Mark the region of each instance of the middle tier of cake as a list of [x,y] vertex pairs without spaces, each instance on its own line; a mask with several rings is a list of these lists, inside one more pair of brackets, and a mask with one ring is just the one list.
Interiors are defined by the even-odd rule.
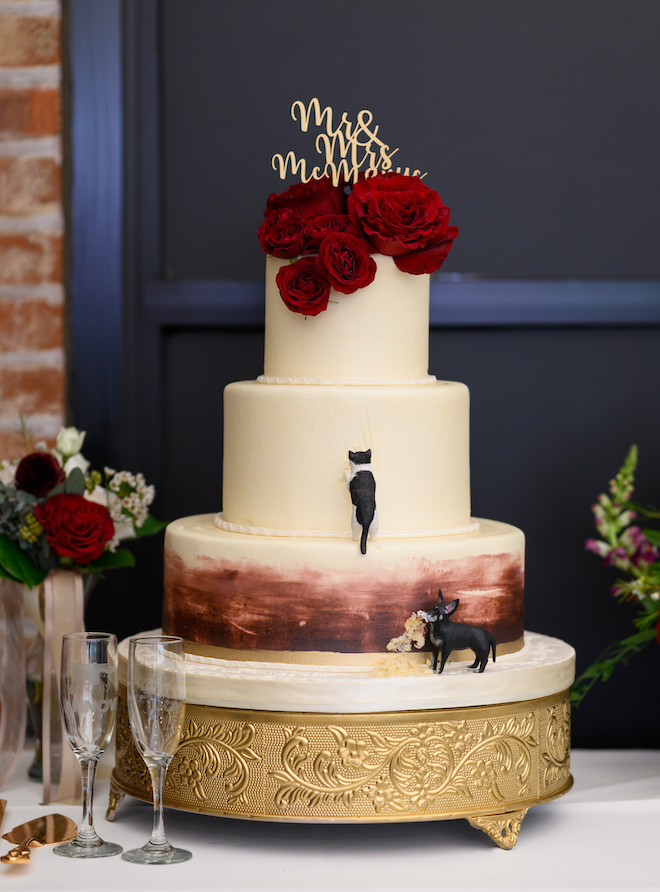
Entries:
[[280,536],[321,536],[350,537],[352,504],[345,476],[349,470],[348,452],[371,449],[380,537],[439,536],[468,532],[476,528],[470,517],[469,445],[469,392],[465,384],[432,380],[426,385],[356,385],[352,386],[273,384],[245,381],[227,385],[224,396],[223,530]]

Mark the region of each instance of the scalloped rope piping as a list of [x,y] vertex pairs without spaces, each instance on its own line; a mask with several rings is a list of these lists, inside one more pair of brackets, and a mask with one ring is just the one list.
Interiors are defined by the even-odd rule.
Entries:
[[282,377],[261,375],[256,379],[258,383],[271,384],[296,384],[319,385],[407,385],[414,386],[436,384],[436,376],[428,375],[422,378],[410,379],[397,379],[369,378],[343,379],[328,378]]
[[[225,531],[254,535],[277,537],[310,538],[352,538],[352,533],[348,531],[319,531],[297,530],[283,530],[264,528],[231,523],[224,520],[219,512],[214,519],[215,526]],[[412,538],[431,538],[469,533],[479,529],[479,523],[473,519],[470,524],[457,527],[427,530],[412,530],[379,532],[378,538],[389,539]]]

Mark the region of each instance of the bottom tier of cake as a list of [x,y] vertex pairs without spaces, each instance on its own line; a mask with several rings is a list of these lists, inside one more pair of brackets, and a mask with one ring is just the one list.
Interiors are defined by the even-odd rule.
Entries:
[[[562,642],[527,632],[525,651],[476,675],[463,665],[448,666],[444,674],[410,678],[362,678],[360,685],[342,678],[325,679],[325,704],[303,706],[301,698],[320,682],[296,676],[296,667],[263,668],[267,698],[273,674],[279,672],[279,687],[290,677],[290,705],[302,704],[286,711],[228,706],[242,686],[247,698],[257,689],[253,667],[224,685],[219,676],[211,688],[202,668],[187,657],[188,697],[184,732],[168,773],[164,801],[167,806],[195,812],[272,821],[365,822],[421,821],[466,818],[505,849],[514,845],[527,808],[561,796],[573,785],[569,770],[570,728],[569,687],[573,679],[574,651]],[[112,781],[109,817],[113,817],[124,794],[151,800],[150,776],[131,736],[126,705],[125,644],[120,649],[120,702],[117,725],[117,759]],[[403,710],[395,707],[405,689],[413,703],[427,702],[427,707]],[[337,707],[339,699],[353,686],[352,711]],[[201,696],[212,703],[192,702]]]
[[241,661],[250,660],[319,663],[364,663],[364,655],[385,654],[388,641],[402,634],[407,618],[418,609],[430,610],[437,601],[439,587],[447,600],[461,599],[455,620],[483,627],[495,636],[498,655],[519,651],[523,646],[524,572],[524,534],[510,524],[478,518],[469,532],[401,538],[380,537],[361,555],[358,543],[348,538],[270,535],[266,529],[258,535],[219,528],[223,518],[200,515],[176,520],[166,528],[163,631],[186,639],[186,650]]

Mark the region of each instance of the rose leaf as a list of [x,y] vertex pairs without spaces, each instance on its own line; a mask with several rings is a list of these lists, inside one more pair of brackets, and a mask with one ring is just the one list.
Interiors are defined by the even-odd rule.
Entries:
[[100,557],[89,563],[88,567],[102,570],[123,567],[133,567],[135,564],[135,557],[128,549],[118,549],[114,552],[108,551],[104,551]]
[[149,513],[141,527],[135,527],[135,537],[138,538],[154,535],[158,533],[168,525],[169,521],[165,521],[159,520]]
[[24,583],[31,588],[41,583],[47,574],[45,570],[35,566],[14,541],[4,534],[0,534],[0,575],[13,581]]
[[74,468],[68,475],[65,482],[65,493],[70,494],[83,495],[85,491],[85,483],[84,476],[80,468]]

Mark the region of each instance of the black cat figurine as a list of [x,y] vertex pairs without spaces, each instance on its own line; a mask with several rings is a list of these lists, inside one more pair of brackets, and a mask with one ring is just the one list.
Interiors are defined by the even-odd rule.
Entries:
[[449,618],[458,606],[460,600],[456,599],[446,604],[441,589],[438,593],[438,604],[430,611],[426,613],[429,623],[429,638],[433,648],[432,671],[436,670],[440,649],[442,653],[438,674],[442,672],[449,656],[453,650],[468,648],[474,651],[475,661],[468,667],[483,672],[486,666],[491,648],[493,663],[496,659],[496,643],[492,634],[484,629],[464,623],[452,622]]
[[347,479],[353,506],[352,519],[352,532],[354,540],[360,539],[360,549],[362,554],[366,554],[367,548],[367,535],[375,541],[378,528],[378,519],[375,498],[376,483],[371,466],[371,449],[361,452],[355,452],[349,451],[350,469]]

